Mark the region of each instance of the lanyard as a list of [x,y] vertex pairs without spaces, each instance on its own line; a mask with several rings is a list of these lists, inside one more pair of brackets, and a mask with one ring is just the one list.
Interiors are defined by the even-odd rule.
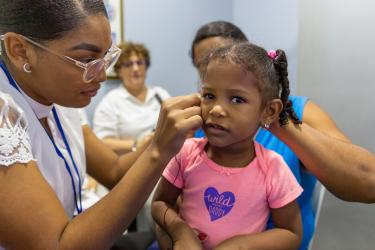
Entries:
[[[55,143],[53,139],[49,136],[47,132],[46,132],[52,143],[58,156],[64,161],[66,169],[69,174],[73,191],[76,210],[79,215],[82,211],[82,201],[81,190],[82,186],[81,184],[81,180],[78,169],[73,157],[69,144],[67,140],[60,121],[56,110],[54,106],[52,109],[53,115],[57,125],[57,127],[61,135],[72,162],[76,174],[78,178],[78,199],[80,200],[77,200],[77,196],[74,179],[72,173],[71,168],[63,155]],[[10,84],[18,91],[22,94],[22,93],[11,75],[1,60],[0,61],[0,67],[2,68],[6,75]]]

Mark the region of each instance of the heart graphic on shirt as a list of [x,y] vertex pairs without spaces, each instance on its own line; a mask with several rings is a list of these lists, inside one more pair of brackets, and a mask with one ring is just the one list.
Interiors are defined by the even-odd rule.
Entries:
[[214,221],[221,218],[229,213],[233,207],[233,206],[235,202],[235,197],[233,193],[228,191],[224,192],[220,194],[214,187],[210,187],[205,190],[204,195],[204,200],[205,204],[210,216],[212,222],[213,221]]

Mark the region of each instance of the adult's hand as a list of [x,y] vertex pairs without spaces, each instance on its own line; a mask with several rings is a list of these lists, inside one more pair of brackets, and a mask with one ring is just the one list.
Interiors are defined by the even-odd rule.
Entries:
[[200,104],[201,100],[197,94],[193,94],[186,96],[182,96],[170,98],[163,101],[154,137],[152,144],[158,148],[164,155],[167,150],[171,155],[175,155],[179,151],[187,136],[188,132],[201,126],[202,124],[201,111]]

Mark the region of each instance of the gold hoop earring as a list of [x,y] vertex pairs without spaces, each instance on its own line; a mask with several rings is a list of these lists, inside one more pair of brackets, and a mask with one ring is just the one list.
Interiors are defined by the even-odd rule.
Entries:
[[33,72],[31,71],[29,63],[25,63],[23,66],[23,68],[24,72],[29,73]]

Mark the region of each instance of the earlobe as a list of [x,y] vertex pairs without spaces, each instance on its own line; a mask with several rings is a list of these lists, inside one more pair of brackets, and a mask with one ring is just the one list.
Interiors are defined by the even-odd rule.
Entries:
[[268,103],[264,109],[262,116],[261,122],[261,126],[264,127],[268,126],[274,122],[274,121],[278,120],[280,112],[282,111],[283,107],[282,101],[279,99],[273,99]]
[[15,65],[18,69],[23,70],[25,69],[25,65],[27,65],[26,69],[30,70],[30,65],[32,60],[32,56],[34,52],[34,50],[32,49],[30,44],[29,44],[17,34],[12,32],[9,32],[5,34],[4,45],[4,49],[6,53],[7,57],[11,64]]
[[31,72],[31,68],[29,64],[30,63],[26,63],[23,65],[23,69],[25,73],[31,73],[32,71]]

